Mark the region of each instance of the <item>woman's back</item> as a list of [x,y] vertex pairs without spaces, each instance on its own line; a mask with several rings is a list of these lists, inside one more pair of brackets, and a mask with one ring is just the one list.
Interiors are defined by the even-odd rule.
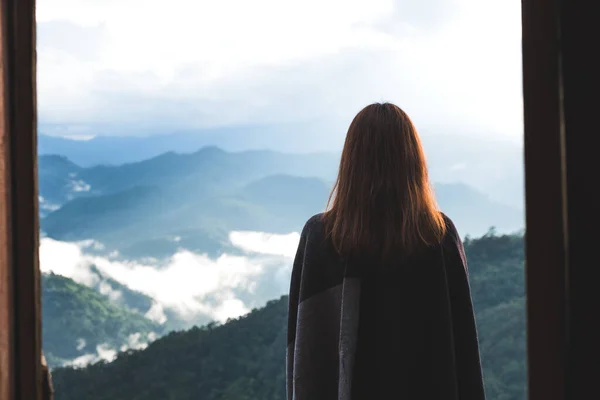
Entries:
[[289,304],[287,383],[288,398],[298,400],[426,399],[431,400],[482,400],[484,396],[476,330],[463,248],[453,223],[439,211],[429,182],[425,158],[417,132],[407,115],[395,105],[385,103],[367,106],[355,118],[349,128],[341,158],[339,174],[326,212],[309,219],[303,230],[292,273]]
[[[360,313],[353,384],[353,399],[391,398],[412,399],[483,399],[483,391],[475,325],[472,319],[472,306],[468,291],[457,290],[466,276],[465,264],[457,253],[460,248],[453,241],[452,235],[456,232],[452,223],[448,219],[449,229],[444,242],[417,255],[405,264],[361,276]],[[460,338],[461,342],[456,342],[452,319],[461,315],[464,323],[472,324],[472,330],[465,330],[463,334],[469,336]],[[456,364],[468,357],[471,361],[459,369]]]
[[[468,287],[464,291],[467,277],[462,252],[453,223],[448,219],[448,232],[443,242],[401,263],[384,266],[368,258],[345,260],[339,257],[325,235],[323,215],[318,215],[308,221],[302,235],[302,244],[295,261],[290,298],[290,316],[288,334],[288,399],[385,399],[389,398],[463,400],[484,399],[476,333]],[[453,318],[472,326],[472,330],[464,329],[461,337],[456,337],[452,322]]]

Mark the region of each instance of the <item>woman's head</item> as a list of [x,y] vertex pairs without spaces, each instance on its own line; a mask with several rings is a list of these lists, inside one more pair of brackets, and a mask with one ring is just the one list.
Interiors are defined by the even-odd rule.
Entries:
[[434,195],[430,186],[425,157],[418,134],[408,115],[395,105],[387,103],[382,104],[376,103],[366,107],[357,114],[349,127],[342,154],[338,177],[330,197],[326,219],[327,230],[338,252],[344,257],[359,253],[377,255],[387,259],[398,256],[406,256],[421,248],[439,243],[445,232],[445,224],[442,214],[438,211]]

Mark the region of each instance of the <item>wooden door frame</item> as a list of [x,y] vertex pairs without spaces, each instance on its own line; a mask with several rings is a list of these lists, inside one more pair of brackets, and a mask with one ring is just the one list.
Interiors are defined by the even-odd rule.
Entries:
[[597,75],[600,67],[594,53],[597,46],[599,12],[586,0],[522,0],[524,113],[525,122],[526,229],[526,265],[528,322],[529,394],[531,400],[574,400],[590,398],[597,390],[597,377],[600,373],[600,324],[592,319],[599,319],[600,301],[598,286],[600,271],[597,250],[600,239],[600,213],[596,209],[600,203],[598,141],[598,111],[600,87]]
[[[587,324],[590,315],[597,315],[600,308],[598,289],[598,257],[595,251],[599,241],[600,213],[594,209],[600,202],[598,195],[588,189],[597,182],[595,140],[594,98],[600,91],[595,74],[600,69],[590,58],[598,15],[593,13],[589,0],[522,0],[524,120],[525,125],[526,249],[529,375],[529,400],[577,400],[594,393],[600,355],[600,324]],[[0,166],[0,400],[24,400],[41,399],[40,339],[41,325],[38,255],[38,210],[36,158],[36,103],[35,0],[0,0]]]
[[0,242],[0,399],[36,400],[41,398],[41,337],[40,276],[38,263],[39,225],[38,219],[36,118],[36,32],[34,0],[0,0],[0,28],[1,32],[0,81]]
[[562,108],[560,98],[561,87],[560,78],[559,11],[557,2],[541,0],[523,0],[522,6],[523,80],[526,211],[526,278],[528,325],[527,346],[528,350],[529,398],[537,400],[565,400],[565,391],[566,295],[565,280],[568,257],[565,252],[566,228],[565,216],[564,139],[565,132],[562,128]]

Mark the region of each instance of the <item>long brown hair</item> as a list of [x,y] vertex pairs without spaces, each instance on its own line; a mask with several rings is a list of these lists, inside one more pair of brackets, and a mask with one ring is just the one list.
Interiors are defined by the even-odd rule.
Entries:
[[425,157],[417,131],[407,114],[398,107],[389,103],[375,103],[366,107],[357,114],[349,127],[342,153],[338,176],[329,200],[325,216],[326,230],[339,254],[344,257],[360,254],[376,255],[387,261],[398,256],[405,257],[422,248],[440,243],[446,231],[443,215],[439,212],[429,180]]

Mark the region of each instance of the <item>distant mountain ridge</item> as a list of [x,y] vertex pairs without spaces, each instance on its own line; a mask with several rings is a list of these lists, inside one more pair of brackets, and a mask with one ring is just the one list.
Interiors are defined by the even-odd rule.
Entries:
[[331,147],[332,142],[321,138],[321,142],[330,146],[306,146],[302,146],[304,129],[309,133],[314,128],[303,126],[286,126],[286,133],[282,133],[281,128],[245,126],[247,127],[218,128],[194,132],[183,132],[147,135],[123,136],[98,136],[85,140],[77,140],[56,136],[52,136],[42,133],[38,134],[38,155],[58,154],[65,156],[84,168],[99,165],[119,165],[141,161],[156,157],[167,152],[182,153],[188,153],[201,148],[213,146],[232,152],[259,151],[263,149],[270,149],[276,152],[308,154],[313,153],[325,153],[324,147],[338,148],[342,142],[335,140],[337,146]]
[[[62,156],[40,156],[40,177],[51,177],[40,184],[40,194],[44,200],[53,202],[55,208],[43,214],[42,229],[51,238],[66,241],[94,239],[107,244],[107,251],[118,250],[122,255],[131,257],[171,255],[179,246],[191,246],[190,250],[218,254],[226,245],[228,232],[235,230],[257,230],[274,233],[298,232],[310,216],[324,210],[336,175],[337,159],[319,154],[290,155],[269,151],[250,151],[239,153],[229,153],[215,147],[206,147],[194,153],[186,154],[166,153],[148,160],[116,166],[79,167]],[[441,208],[456,222],[462,234],[481,235],[494,225],[500,232],[515,231],[523,227],[523,215],[519,210],[497,203],[465,184],[436,184],[435,188]],[[182,242],[174,243],[168,238],[180,237]]]
[[[167,152],[188,153],[207,146],[216,146],[228,152],[243,152],[252,150],[269,149],[274,152],[328,155],[334,159],[339,157],[345,133],[346,126],[325,127],[313,124],[295,124],[290,126],[234,127],[165,134],[147,134],[147,136],[98,136],[90,140],[75,140],[42,134],[56,130],[42,127],[38,139],[38,155],[60,154],[83,167],[102,165],[119,165],[147,160]],[[430,168],[430,175],[434,181],[445,183],[462,182],[490,195],[497,201],[523,210],[524,187],[523,168],[523,145],[486,135],[470,135],[425,133],[421,135]]]
[[[62,156],[50,155],[39,155],[40,169],[57,174],[61,171],[68,172],[78,179],[89,184],[92,193],[103,194],[120,191],[135,186],[168,184],[174,181],[183,181],[188,178],[196,179],[197,174],[208,174],[211,179],[240,179],[246,182],[276,173],[303,176],[320,177],[326,179],[333,179],[337,171],[338,158],[333,155],[325,153],[297,154],[288,154],[265,150],[253,150],[235,153],[231,153],[213,146],[209,146],[190,153],[166,152],[145,160],[113,166],[103,165],[88,167],[80,167]],[[67,163],[72,166],[71,170],[64,167]],[[190,180],[183,183],[198,183]]]

